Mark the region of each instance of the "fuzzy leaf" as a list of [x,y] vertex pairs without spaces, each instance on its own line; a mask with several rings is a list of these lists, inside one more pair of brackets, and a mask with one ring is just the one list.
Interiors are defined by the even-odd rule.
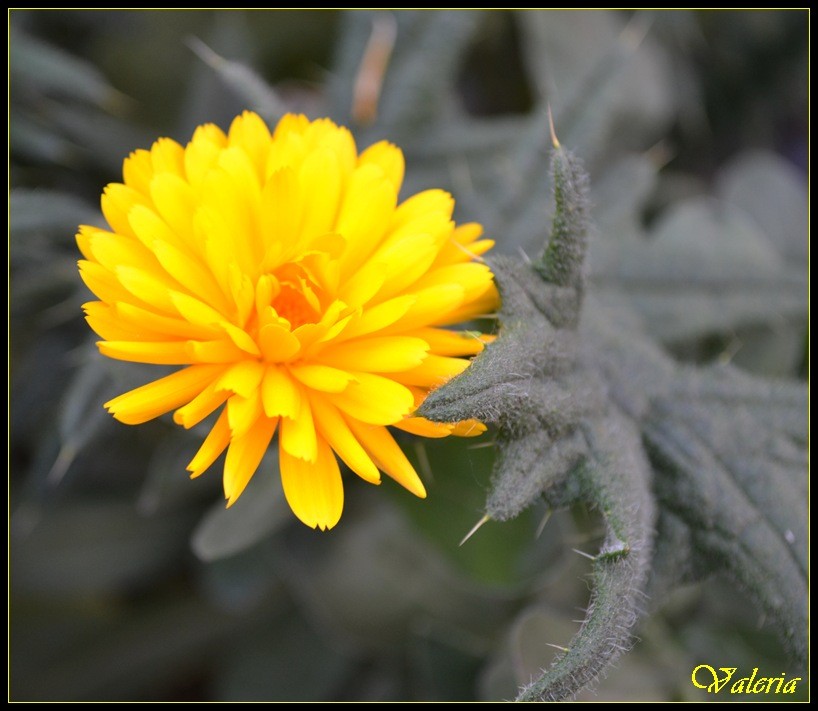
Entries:
[[[572,472],[577,489],[576,500],[591,504],[602,512],[606,525],[606,536],[601,549],[594,557],[592,576],[594,587],[586,618],[569,647],[540,678],[521,690],[518,701],[558,700],[570,697],[593,683],[618,656],[631,645],[630,631],[641,613],[645,585],[650,564],[655,513],[650,490],[650,470],[641,448],[638,428],[619,413],[613,412],[591,420],[580,429],[589,453],[585,464]],[[570,502],[563,499],[556,502],[562,506]],[[550,493],[545,489],[544,495],[547,501]]]
[[626,26],[614,14],[549,11],[545,13],[524,12],[517,15],[526,54],[541,100],[550,103],[563,140],[578,148],[590,159],[596,156],[616,133],[616,144],[631,136],[645,145],[644,141],[671,117],[674,99],[668,88],[672,83],[669,66],[660,46],[647,37],[649,19],[638,16]]
[[[721,393],[713,386],[714,374],[707,373],[702,387],[700,376],[684,377],[668,395],[656,399],[644,424],[645,437],[657,472],[656,492],[661,504],[689,527],[692,552],[710,570],[725,570],[752,595],[762,609],[775,621],[780,634],[799,662],[805,661],[807,646],[806,634],[807,586],[806,454],[789,435],[794,420],[806,412],[806,398],[801,388],[769,386],[770,397],[761,399],[757,387],[742,388],[742,378],[723,379]],[[707,388],[705,396],[696,391]]]
[[745,214],[725,204],[696,198],[676,207],[656,226],[649,241],[622,245],[613,264],[597,280],[605,291],[624,289],[646,321],[648,330],[661,340],[669,342],[725,331],[750,323],[767,322],[773,323],[784,317],[802,317],[805,311],[804,293],[806,286],[806,272],[787,266],[770,241]]
[[[658,566],[650,585],[661,588],[669,574],[680,580],[716,570],[728,572],[778,624],[783,639],[800,662],[806,655],[806,626],[805,397],[801,386],[764,382],[725,366],[707,369],[681,368],[645,337],[641,323],[628,312],[630,299],[587,299],[582,312],[587,192],[584,172],[574,160],[558,149],[554,154],[555,210],[551,236],[541,260],[533,265],[502,257],[491,262],[502,298],[500,335],[463,374],[429,395],[420,412],[442,422],[474,417],[498,424],[498,453],[485,511],[490,518],[506,521],[540,498],[552,508],[584,503],[600,510],[606,525],[606,539],[594,559],[592,600],[585,621],[570,646],[541,677],[523,688],[519,700],[556,700],[570,697],[594,682],[630,643],[630,631],[640,614],[650,574],[654,544],[662,551],[674,550],[674,566]],[[651,250],[635,241],[629,244],[644,264],[668,281],[679,269],[678,290],[691,290],[680,274],[697,273],[714,285],[725,279],[741,282],[747,272],[777,276],[780,262],[761,236],[707,219],[702,209],[692,209]],[[716,320],[727,308],[715,298]],[[709,228],[702,239],[693,225]]]

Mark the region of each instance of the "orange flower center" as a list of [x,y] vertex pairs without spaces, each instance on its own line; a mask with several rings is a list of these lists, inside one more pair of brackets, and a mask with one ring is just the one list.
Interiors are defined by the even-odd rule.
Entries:
[[272,304],[279,316],[289,321],[293,330],[304,324],[317,322],[320,318],[320,313],[310,302],[303,290],[289,283],[282,283],[280,293],[273,299]]
[[323,312],[322,291],[314,282],[304,268],[294,262],[280,266],[274,273],[277,283],[277,287],[272,296],[271,305],[279,316],[289,321],[292,331],[304,324],[313,324],[319,321]]

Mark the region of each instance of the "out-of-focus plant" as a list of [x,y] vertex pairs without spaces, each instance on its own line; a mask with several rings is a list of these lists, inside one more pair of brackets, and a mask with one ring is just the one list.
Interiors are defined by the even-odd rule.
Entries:
[[[153,13],[13,11],[11,40],[12,614],[10,688],[15,699],[459,699],[571,697],[598,678],[638,633],[643,639],[598,692],[608,698],[696,698],[689,671],[702,662],[784,669],[802,677],[806,643],[806,390],[803,381],[806,323],[806,190],[797,168],[769,151],[745,151],[694,176],[692,155],[673,155],[676,146],[713,147],[723,133],[697,143],[720,82],[730,84],[735,66],[712,62],[712,39],[765,68],[743,102],[764,122],[764,96],[779,99],[782,75],[802,92],[806,28],[804,13],[641,14],[529,12]],[[272,121],[292,109],[354,125],[360,147],[388,137],[407,152],[406,195],[441,184],[457,195],[457,220],[478,219],[498,245],[492,263],[503,298],[498,338],[467,372],[426,400],[426,416],[447,420],[476,416],[496,424],[495,447],[404,442],[430,491],[425,503],[371,496],[361,487],[345,521],[327,538],[290,524],[277,480],[257,476],[233,508],[224,510],[214,478],[188,482],[182,472],[202,437],[156,423],[136,431],[111,423],[100,404],[153,376],[102,362],[88,343],[79,308],[88,295],[77,287],[73,238],[77,224],[96,220],[99,187],[117,178],[122,157],[164,131],[182,140],[198,122],[226,120],[246,107]],[[459,549],[456,542],[484,513],[492,520]],[[736,588],[744,589],[768,623],[764,628]],[[787,113],[759,130],[773,133],[794,119]],[[730,582],[688,585],[721,570]],[[564,148],[553,149],[547,105]],[[591,575],[590,604],[580,576]],[[778,147],[791,155],[797,140]]]

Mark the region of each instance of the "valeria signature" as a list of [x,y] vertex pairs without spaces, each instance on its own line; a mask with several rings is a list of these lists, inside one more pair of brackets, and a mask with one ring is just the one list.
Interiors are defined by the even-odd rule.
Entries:
[[[729,693],[734,694],[748,693],[753,694],[795,694],[797,683],[801,681],[801,677],[795,677],[788,679],[783,672],[780,676],[770,677],[758,676],[758,668],[753,668],[751,675],[737,679],[729,688]],[[691,679],[694,686],[715,694],[720,692],[730,683],[738,668],[734,667],[721,667],[717,669],[707,664],[702,664],[695,667],[692,672]]]

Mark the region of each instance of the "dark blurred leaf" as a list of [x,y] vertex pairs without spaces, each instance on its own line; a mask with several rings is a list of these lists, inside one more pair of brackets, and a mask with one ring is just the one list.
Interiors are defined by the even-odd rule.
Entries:
[[282,582],[280,553],[270,539],[262,539],[258,543],[235,554],[209,563],[200,565],[198,569],[198,587],[203,595],[214,605],[226,611],[243,612],[256,609],[263,610],[275,610],[286,606],[290,594]]
[[450,439],[437,442],[417,442],[408,453],[422,473],[429,467],[428,499],[422,500],[411,499],[396,490],[394,499],[422,533],[443,553],[455,568],[469,573],[476,581],[511,589],[526,588],[539,572],[552,566],[559,549],[550,538],[541,538],[535,542],[535,530],[543,511],[533,511],[503,526],[489,524],[464,544],[460,545],[462,539],[480,518],[493,459],[493,449],[487,441],[476,440],[476,448],[471,450],[460,441]]
[[774,154],[759,152],[744,152],[721,171],[718,180],[719,193],[724,200],[746,211],[785,258],[806,269],[808,238],[808,203],[805,181],[793,166]]
[[591,187],[591,199],[595,224],[590,234],[589,271],[592,277],[612,271],[616,272],[624,245],[633,245],[643,238],[642,212],[649,195],[655,187],[657,179],[657,168],[646,155],[630,155],[607,167]]
[[414,699],[438,702],[455,701],[459,702],[475,700],[475,678],[486,644],[479,639],[473,639],[467,630],[452,628],[447,625],[437,625],[422,622],[409,642],[408,651]]
[[9,145],[11,154],[16,158],[28,159],[42,162],[51,166],[76,164],[78,155],[82,151],[70,141],[54,132],[53,127],[44,124],[41,117],[34,117],[28,112],[14,105],[9,111]]
[[55,233],[62,238],[59,243],[65,244],[73,241],[73,236],[80,224],[99,224],[101,220],[99,212],[71,194],[55,190],[18,188],[11,191],[10,198],[10,233],[12,240],[12,249],[23,247],[23,242],[42,233]]
[[354,492],[356,501],[370,506],[347,518],[344,526],[333,531],[331,539],[300,527],[290,531],[285,554],[281,560],[281,572],[307,604],[314,618],[358,645],[378,651],[389,651],[404,638],[408,629],[420,619],[431,618],[466,627],[477,637],[489,635],[503,622],[513,602],[503,591],[477,585],[451,569],[439,553],[384,501],[382,492],[372,492],[376,501],[370,501],[365,489]]
[[[156,447],[148,464],[143,484],[140,490],[137,505],[139,512],[148,515],[172,510],[203,496],[221,494],[221,486],[217,466],[206,476],[194,481],[190,479],[186,467],[200,447],[203,435],[196,430],[192,432],[174,429]],[[102,410],[100,401],[98,409]]]
[[626,27],[614,13],[579,13],[572,11],[550,12],[522,12],[517,15],[523,41],[523,49],[542,101],[551,104],[560,140],[573,145],[591,162],[602,150],[631,141],[642,147],[650,145],[650,135],[658,136],[673,114],[674,99],[668,88],[672,84],[666,59],[660,46],[647,37],[650,23],[648,17],[637,14]]
[[12,29],[10,40],[9,64],[10,76],[16,91],[35,91],[76,101],[87,102],[100,107],[111,107],[123,101],[124,97],[111,86],[100,71],[93,65],[59,49],[52,45],[41,41],[17,29]]
[[[164,699],[171,690],[184,688],[200,665],[210,656],[216,656],[226,635],[236,624],[236,620],[194,600],[186,599],[155,600],[151,605],[121,613],[115,609],[87,607],[72,610],[58,617],[67,636],[64,645],[54,638],[56,626],[39,610],[20,611],[14,633],[20,641],[15,648],[21,651],[12,662],[11,698],[16,701],[147,701]],[[66,630],[66,620],[74,620],[77,624]]]
[[188,40],[189,45],[199,58],[217,72],[226,85],[232,89],[246,104],[247,108],[255,111],[269,121],[274,123],[287,111],[287,107],[278,96],[274,89],[267,84],[259,75],[244,63],[231,61],[220,56],[198,38],[193,37]]
[[116,395],[116,391],[111,381],[109,373],[105,368],[100,368],[96,358],[91,356],[76,373],[66,391],[58,419],[60,436],[64,444],[77,451],[92,437],[98,424],[103,420],[107,421],[111,416],[103,409],[102,404]]
[[725,204],[703,199],[694,199],[673,208],[652,231],[649,241],[621,246],[615,264],[609,264],[607,274],[597,277],[604,289],[624,289],[646,321],[648,330],[660,340],[673,341],[722,332],[747,324],[773,322],[788,316],[794,317],[804,315],[805,273],[787,267],[771,243],[744,214]]
[[232,555],[249,547],[290,521],[291,513],[286,503],[278,474],[278,464],[277,449],[273,448],[266,454],[258,471],[251,479],[245,491],[232,507],[226,508],[224,502],[218,502],[208,511],[193,532],[191,544],[194,551],[202,561],[211,561]]
[[227,653],[215,680],[215,699],[228,702],[271,702],[330,701],[335,698],[355,659],[346,650],[329,646],[327,638],[319,634],[291,611],[288,616],[274,620],[265,620],[256,625],[252,633],[244,636]]
[[82,501],[64,504],[47,512],[32,530],[24,532],[12,540],[12,578],[14,590],[22,594],[58,592],[75,595],[101,593],[149,583],[155,575],[166,569],[186,547],[185,534],[190,524],[189,516],[180,515],[146,518],[138,516],[131,505],[123,503]]
[[[394,12],[397,28],[395,46],[386,71],[376,125],[378,133],[401,145],[418,129],[426,126],[450,107],[449,100],[462,53],[481,20],[481,13],[474,11],[448,11],[435,12],[415,11]],[[330,89],[335,117],[349,126],[355,81],[372,28],[374,13],[357,11],[344,14],[342,37],[337,53],[336,69]]]
[[55,132],[65,136],[78,148],[84,160],[103,169],[110,181],[121,181],[123,161],[130,152],[138,148],[149,148],[156,136],[148,134],[134,125],[91,107],[54,102],[47,106],[47,114]]

